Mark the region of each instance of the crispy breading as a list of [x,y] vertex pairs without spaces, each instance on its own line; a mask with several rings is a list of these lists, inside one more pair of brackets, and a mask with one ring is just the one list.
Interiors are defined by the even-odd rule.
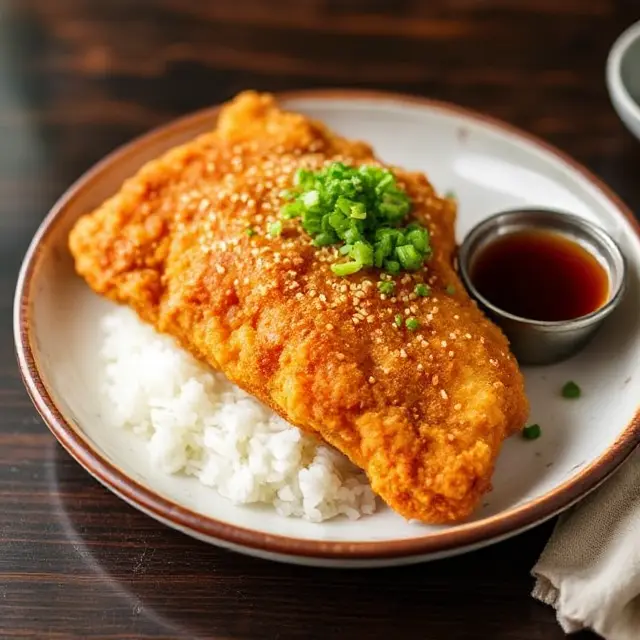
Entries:
[[[482,314],[467,295],[453,268],[455,203],[439,197],[424,175],[391,168],[413,201],[411,216],[430,229],[434,253],[425,270],[397,276],[394,296],[381,295],[376,285],[383,274],[373,268],[342,279],[331,272],[329,265],[337,259],[335,247],[316,249],[297,220],[284,221],[282,236],[271,238],[266,229],[280,215],[282,189],[290,186],[299,166],[314,169],[334,160],[351,165],[380,164],[367,144],[345,140],[305,117],[281,111],[270,95],[243,93],[221,111],[217,128],[147,164],[101,207],[80,219],[68,239],[77,270],[96,292],[133,307],[143,319],[178,339],[182,346],[218,370],[295,425],[324,439],[365,470],[375,491],[395,510],[407,518],[438,524],[468,517],[489,485],[503,439],[523,426],[528,410],[521,374],[503,333]],[[422,326],[414,332],[396,325],[396,316],[417,318]],[[429,283],[431,296],[416,297],[415,284]]]

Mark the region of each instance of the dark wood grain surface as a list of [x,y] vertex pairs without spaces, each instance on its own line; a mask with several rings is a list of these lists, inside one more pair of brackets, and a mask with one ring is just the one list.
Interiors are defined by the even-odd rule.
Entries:
[[326,86],[363,87],[399,90],[452,101],[501,117],[558,145],[603,177],[634,209],[640,206],[640,145],[623,129],[609,104],[603,79],[607,51],[618,33],[640,16],[640,3],[630,0],[149,0],[0,0],[0,638],[417,638],[431,640],[558,640],[563,637],[551,609],[530,599],[530,570],[552,529],[549,523],[513,540],[462,557],[409,568],[363,572],[310,569],[273,564],[217,550],[169,530],[123,504],[89,477],[54,441],[27,399],[14,361],[11,310],[16,274],[28,241],[52,203],[79,174],[117,145],[178,115],[223,100],[245,87],[272,90]]

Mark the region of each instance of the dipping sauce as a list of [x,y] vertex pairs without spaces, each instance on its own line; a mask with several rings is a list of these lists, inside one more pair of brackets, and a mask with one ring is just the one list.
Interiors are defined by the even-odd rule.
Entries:
[[479,293],[494,305],[502,310],[523,318],[545,321],[564,321],[587,315],[604,305],[609,295],[609,278],[604,268],[590,252],[575,242],[559,234],[547,231],[524,231],[509,234],[494,240],[481,250],[471,266],[470,277]]

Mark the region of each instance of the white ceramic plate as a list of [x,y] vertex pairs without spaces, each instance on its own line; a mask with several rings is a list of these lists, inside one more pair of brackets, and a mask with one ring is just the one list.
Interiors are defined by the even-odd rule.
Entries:
[[[504,124],[449,105],[395,95],[337,91],[288,94],[281,98],[286,106],[318,118],[343,135],[369,141],[383,160],[426,172],[439,191],[454,190],[460,203],[457,233],[459,241],[471,226],[495,211],[520,205],[543,205],[577,214],[605,227],[619,243],[629,262],[629,284],[625,300],[585,351],[563,364],[524,371],[532,409],[531,420],[541,424],[544,436],[532,443],[515,436],[504,445],[494,478],[494,488],[471,520],[456,526],[429,526],[410,524],[387,508],[354,522],[342,518],[319,524],[279,517],[268,508],[235,506],[190,478],[163,475],[148,462],[142,441],[105,423],[99,413],[98,319],[111,305],[93,294],[74,273],[66,245],[67,232],[78,216],[99,204],[145,161],[213,126],[216,109],[200,112],[150,134],[111,155],[76,183],[48,215],[26,255],[17,290],[15,323],[18,357],[28,390],[42,416],[61,443],[89,472],[131,504],[161,521],[198,538],[233,549],[273,559],[329,566],[369,566],[408,563],[455,554],[494,542],[527,529],[566,508],[604,480],[626,458],[640,440],[639,306],[640,240],[638,224],[620,201],[584,169],[548,146]],[[584,396],[575,402],[562,399],[558,393],[563,383],[571,379],[579,382]]]

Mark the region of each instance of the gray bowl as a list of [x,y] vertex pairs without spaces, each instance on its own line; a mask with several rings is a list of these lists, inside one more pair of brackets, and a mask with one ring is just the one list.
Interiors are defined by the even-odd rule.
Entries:
[[[459,250],[458,261],[460,275],[469,293],[483,309],[503,330],[509,339],[513,353],[521,364],[532,365],[544,365],[564,360],[579,351],[589,340],[619,303],[625,291],[626,269],[625,260],[616,242],[601,228],[577,216],[546,209],[518,209],[498,213],[482,221],[469,232]],[[499,237],[531,229],[547,230],[560,234],[576,242],[592,254],[605,269],[609,279],[609,296],[605,304],[593,312],[574,319],[562,321],[542,321],[516,316],[497,307],[478,292],[470,276],[471,268],[475,259],[483,248]]]
[[617,113],[627,128],[636,138],[640,139],[640,21],[632,25],[620,35],[612,47],[608,57],[606,69],[606,78],[607,86],[612,103]]

